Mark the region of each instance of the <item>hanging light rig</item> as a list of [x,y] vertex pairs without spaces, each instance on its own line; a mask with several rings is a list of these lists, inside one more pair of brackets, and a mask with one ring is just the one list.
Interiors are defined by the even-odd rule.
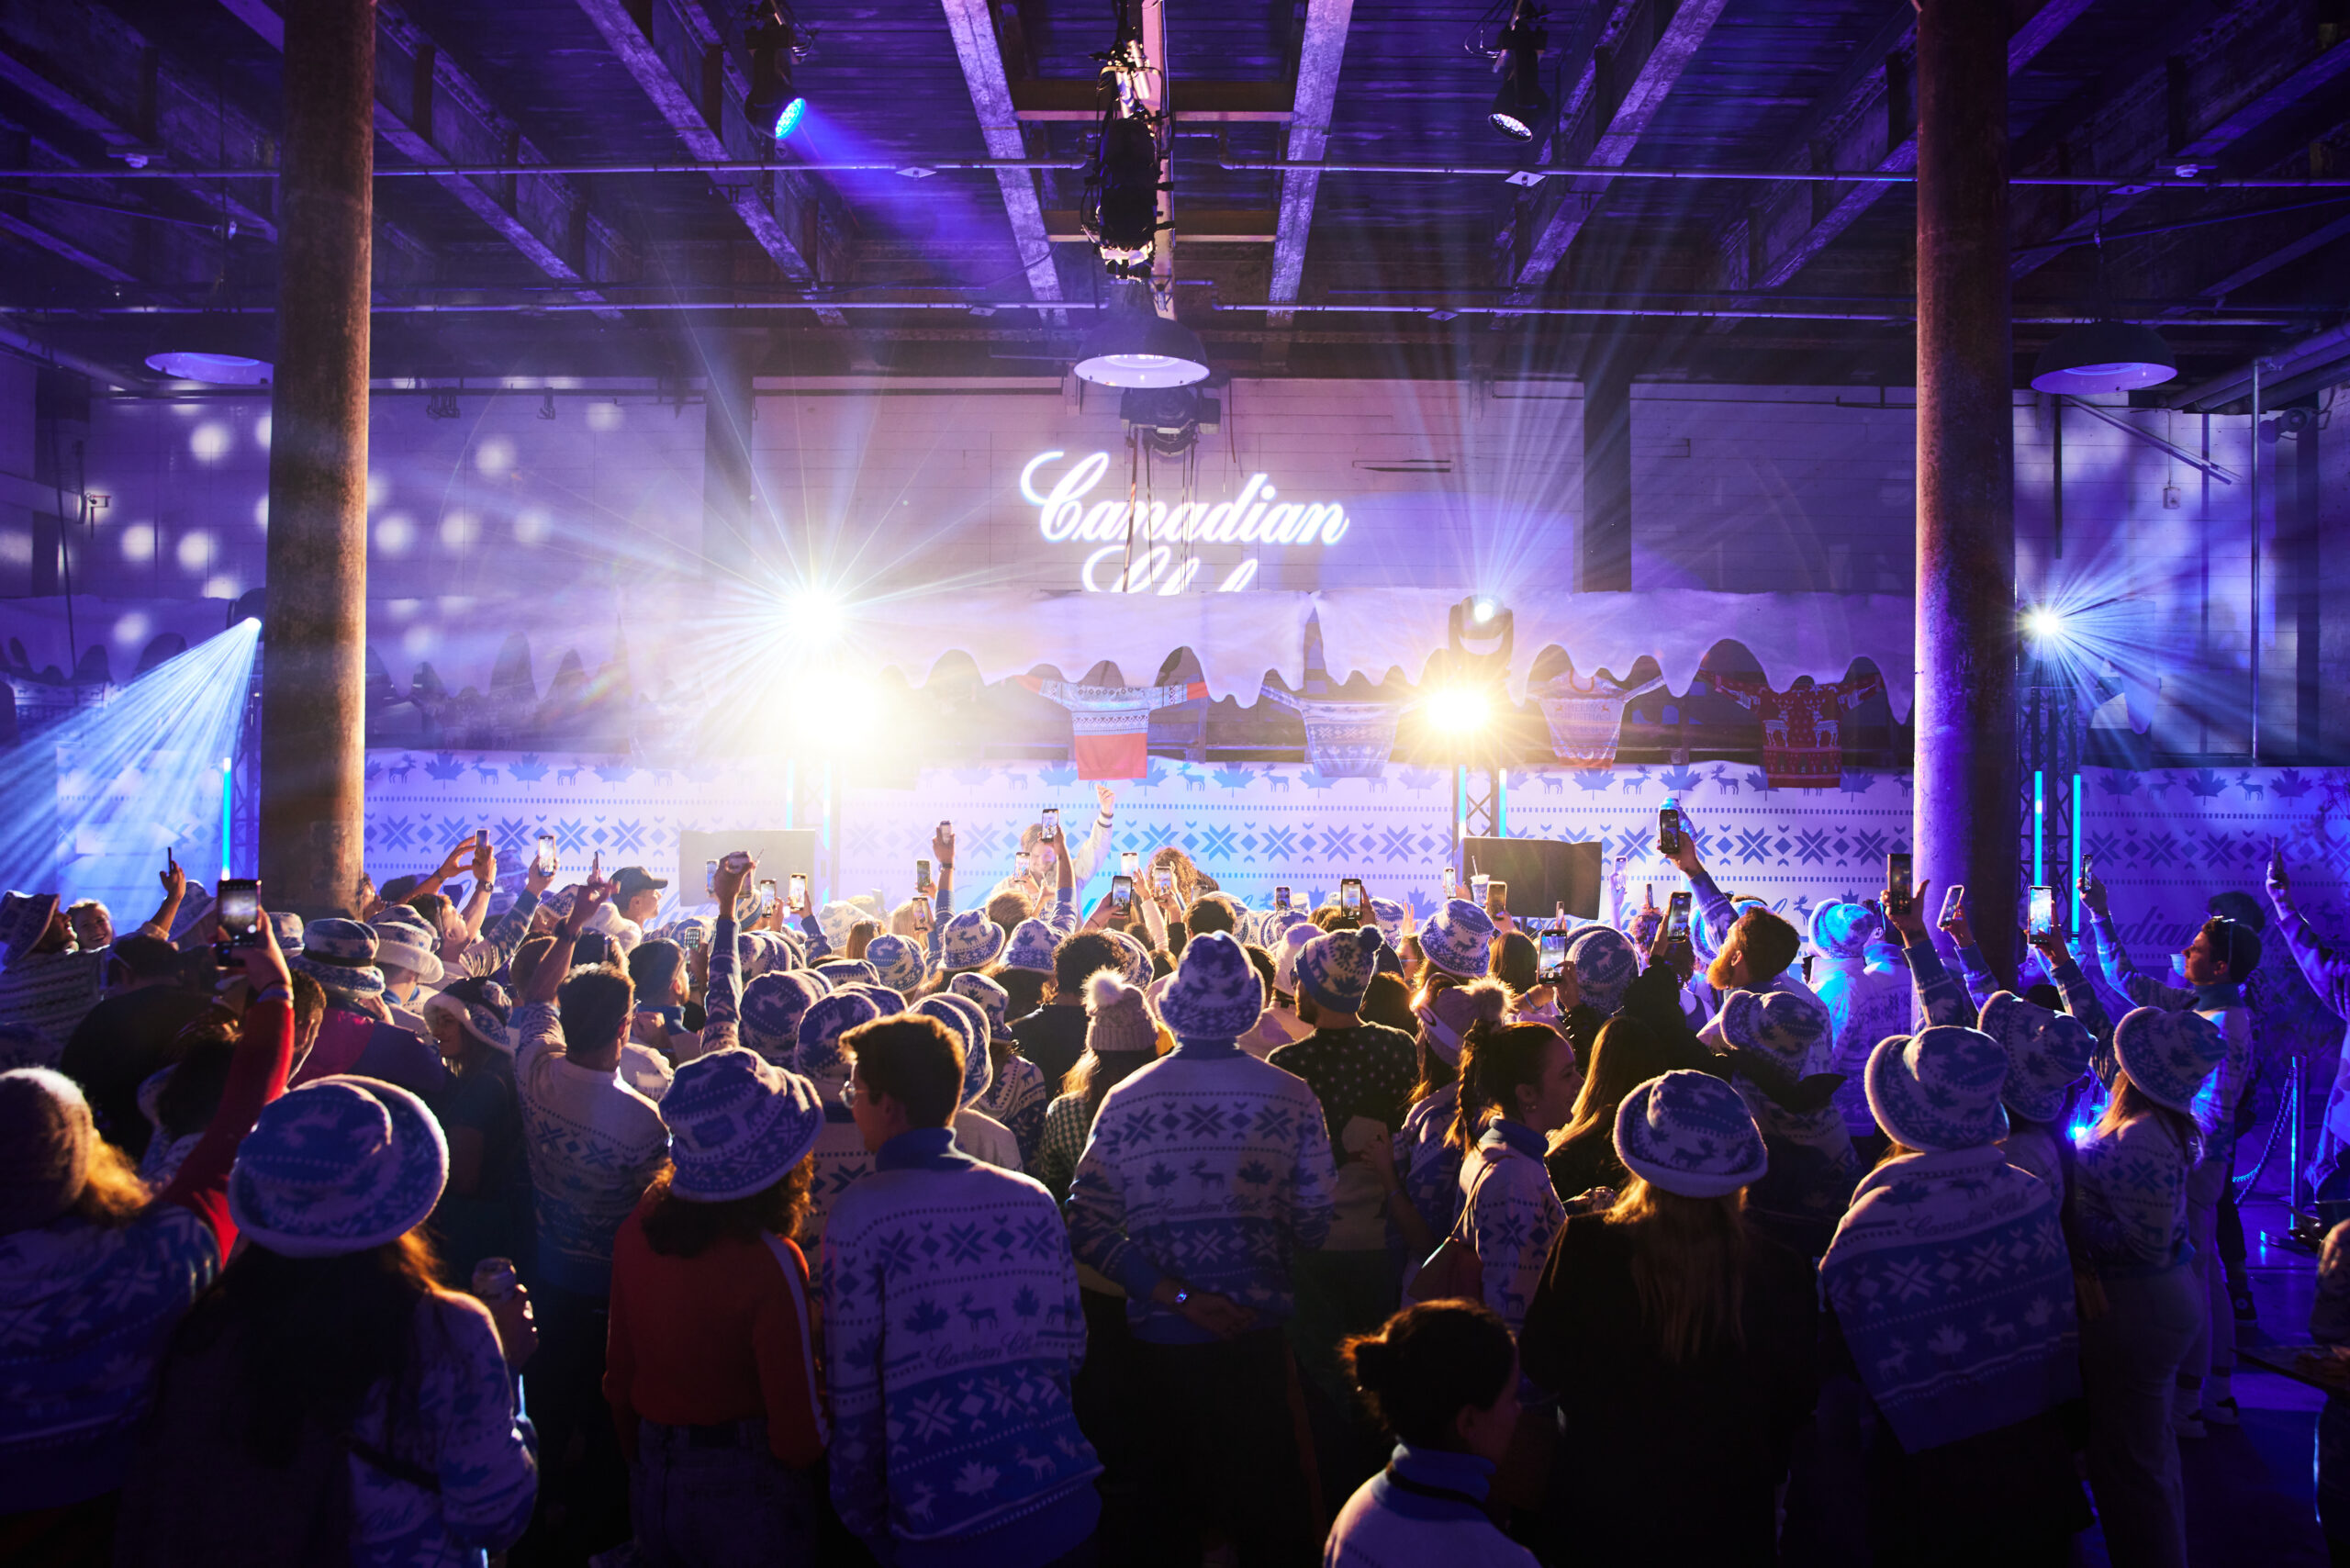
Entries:
[[779,143],[788,139],[804,116],[806,102],[793,88],[794,67],[811,51],[813,30],[801,28],[791,14],[787,0],[753,0],[744,22],[744,48],[748,62],[748,80],[743,102],[744,117],[759,139]]
[[1112,279],[1150,279],[1154,295],[1168,291],[1158,277],[1163,264],[1171,270],[1171,243],[1163,242],[1171,224],[1170,143],[1165,98],[1163,14],[1158,0],[1114,0],[1115,38],[1110,49],[1093,56],[1102,65],[1097,91],[1103,111],[1080,205],[1080,220]]

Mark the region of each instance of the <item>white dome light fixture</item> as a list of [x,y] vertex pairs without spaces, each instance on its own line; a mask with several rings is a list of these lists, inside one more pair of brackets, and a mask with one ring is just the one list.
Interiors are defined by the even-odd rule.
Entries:
[[2135,390],[2165,383],[2177,376],[2176,355],[2165,341],[2153,329],[2132,322],[2104,320],[2068,327],[2040,352],[2030,384],[2038,391],[2077,396]]
[[1125,388],[1160,388],[1186,386],[1206,380],[1211,372],[1200,335],[1175,319],[1160,316],[1149,308],[1145,291],[1134,288],[1121,291],[1142,297],[1136,303],[1113,305],[1102,312],[1103,319],[1090,337],[1074,368],[1078,377],[1093,383]]

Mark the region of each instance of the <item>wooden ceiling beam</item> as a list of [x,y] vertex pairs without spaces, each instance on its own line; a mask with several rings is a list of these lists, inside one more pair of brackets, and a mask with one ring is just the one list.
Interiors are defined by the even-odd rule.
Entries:
[[[989,0],[940,0],[989,158],[1021,159],[1029,155]],[[1058,300],[1063,297],[1035,170],[1000,169],[995,171],[1016,250],[1035,300]],[[1055,325],[1066,320],[1066,312],[1048,313]]]
[[[1350,25],[1353,0],[1310,0],[1301,39],[1285,158],[1292,162],[1321,160],[1325,153]],[[1291,169],[1282,171],[1281,201],[1275,223],[1274,251],[1268,288],[1268,300],[1275,308],[1268,318],[1268,326],[1277,330],[1292,325],[1293,314],[1277,308],[1298,299],[1321,175],[1317,169]]]
[[[669,0],[645,0],[641,7],[626,0],[577,0],[580,6],[656,109],[696,159],[753,161],[766,152],[734,107],[748,85],[744,73],[699,6]],[[741,219],[752,237],[787,281],[811,285],[822,276],[818,263],[824,227],[822,199],[808,175],[779,163],[774,175],[712,175],[711,186]],[[845,325],[840,312],[825,308],[817,313],[830,325]]]
[[[377,0],[377,94],[373,115],[378,134],[388,146],[417,163],[543,163],[552,162],[495,106],[488,95],[390,0]],[[580,299],[601,302],[591,282],[624,273],[632,249],[615,228],[590,211],[584,194],[566,177],[550,174],[518,176],[441,176],[436,181],[550,280],[577,286]],[[225,8],[278,50],[284,48],[284,20],[268,0],[218,0]]]
[[[1634,0],[1613,36],[1593,53],[1564,111],[1568,118],[1552,138],[1550,162],[1584,166],[1620,166],[1625,163],[1726,6],[1726,0]],[[1604,175],[1546,179],[1535,188],[1533,222],[1516,226],[1525,240],[1523,256],[1508,272],[1512,304],[1532,304],[1595,211],[1611,181]]]

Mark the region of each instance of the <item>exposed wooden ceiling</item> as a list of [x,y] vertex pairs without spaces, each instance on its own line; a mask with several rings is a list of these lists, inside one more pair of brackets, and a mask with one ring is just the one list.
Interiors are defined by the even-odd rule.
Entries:
[[[1914,157],[1910,0],[1554,0],[1543,73],[1563,112],[1530,151],[1487,127],[1496,16],[1482,0],[1169,0],[1179,300],[1222,368],[1240,375],[1578,374],[1595,352],[1629,352],[1641,375],[1762,381],[1905,381],[1913,202],[1903,185],[1651,179],[1641,172],[1906,171]],[[1024,306],[1098,297],[1101,269],[1074,227],[1083,177],[1077,168],[896,170],[1016,158],[1080,164],[1091,148],[1093,58],[1112,39],[1111,0],[798,0],[817,48],[796,73],[811,111],[770,173],[682,171],[385,178],[377,183],[378,375],[689,374],[694,332],[756,336],[765,369],[973,371],[1068,358],[1088,318]],[[720,0],[382,0],[378,166],[755,162],[763,150],[741,116],[743,17]],[[2010,134],[2018,175],[2342,178],[2350,165],[2350,0],[2011,0]],[[2014,199],[2019,360],[2058,329],[2032,321],[2109,310],[2163,320],[2191,379],[2334,323],[2350,307],[2350,189],[2030,189]],[[274,163],[284,67],[273,0],[0,0],[0,169],[255,169]],[[274,296],[272,180],[40,179],[0,179],[0,302],[15,332],[109,364],[135,366],[159,322],[138,307],[265,306]],[[1498,173],[1404,174],[1348,167],[1401,163],[1494,169],[1548,164],[1626,172],[1507,184]],[[793,173],[809,161],[891,167]]]

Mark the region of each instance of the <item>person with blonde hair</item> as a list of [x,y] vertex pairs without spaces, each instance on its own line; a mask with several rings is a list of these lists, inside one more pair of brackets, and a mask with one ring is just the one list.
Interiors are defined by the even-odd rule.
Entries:
[[1739,1092],[1710,1074],[1677,1070],[1636,1087],[1619,1105],[1614,1140],[1630,1179],[1610,1210],[1568,1217],[1537,1286],[1519,1340],[1525,1377],[1559,1401],[1563,1431],[1590,1436],[1552,1470],[1546,1520],[1579,1561],[1770,1564],[1776,1556],[1774,1491],[1786,1473],[1793,1434],[1809,1416],[1817,1392],[1818,1305],[1809,1265],[1747,1225],[1742,1194],[1768,1168],[1762,1137]]

